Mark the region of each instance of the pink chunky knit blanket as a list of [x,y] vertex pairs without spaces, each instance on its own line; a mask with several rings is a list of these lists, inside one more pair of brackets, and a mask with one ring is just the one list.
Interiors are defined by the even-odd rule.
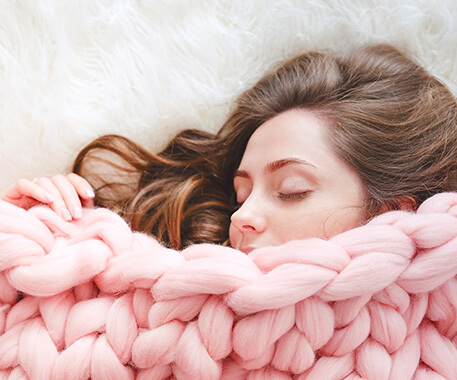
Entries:
[[291,242],[279,247],[257,249],[247,255],[227,247],[197,244],[179,253],[165,248],[146,235],[132,232],[123,220],[106,209],[87,210],[80,221],[65,222],[47,208],[40,207],[25,211],[4,202],[0,202],[0,379],[206,379],[298,379],[302,380],[361,379],[457,379],[457,194],[448,193],[431,197],[414,213],[395,211],[377,217],[365,226],[348,231],[327,241],[312,239]]

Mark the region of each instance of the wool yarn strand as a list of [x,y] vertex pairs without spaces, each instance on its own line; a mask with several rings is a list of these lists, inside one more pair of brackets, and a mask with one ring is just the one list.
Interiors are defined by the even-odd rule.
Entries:
[[260,248],[247,255],[228,247],[205,244],[192,246],[180,252],[165,248],[150,236],[132,231],[122,219],[107,209],[87,209],[79,221],[66,222],[43,205],[26,211],[0,201],[0,378],[61,379],[217,379],[394,379],[457,379],[457,225],[457,193],[444,193],[430,198],[415,212],[394,211],[378,216],[365,225],[341,234],[327,241],[316,239],[297,240],[278,247]]

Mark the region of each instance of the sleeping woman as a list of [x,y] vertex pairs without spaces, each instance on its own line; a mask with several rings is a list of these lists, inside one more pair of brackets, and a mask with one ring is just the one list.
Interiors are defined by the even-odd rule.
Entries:
[[239,97],[222,129],[215,135],[196,130],[186,130],[178,134],[161,153],[154,154],[126,138],[114,135],[100,137],[83,149],[76,158],[71,174],[33,180],[20,180],[1,193],[2,199],[25,208],[41,203],[47,204],[66,220],[80,219],[83,207],[102,206],[114,210],[127,220],[133,229],[151,234],[168,247],[182,249],[191,244],[202,243],[228,244],[246,253],[260,247],[280,245],[291,240],[317,237],[325,239],[363,224],[378,214],[395,209],[414,211],[424,200],[437,193],[457,190],[457,103],[452,93],[438,80],[393,46],[379,44],[359,48],[343,59],[330,53],[311,52],[303,54],[283,64]]

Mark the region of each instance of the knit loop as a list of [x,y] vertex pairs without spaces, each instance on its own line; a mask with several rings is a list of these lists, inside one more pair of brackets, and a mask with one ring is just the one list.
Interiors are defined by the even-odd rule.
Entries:
[[329,240],[311,239],[292,241],[281,246],[260,248],[247,255],[228,247],[205,244],[192,246],[180,252],[165,248],[150,236],[132,231],[120,217],[105,209],[84,210],[83,218],[68,223],[44,206],[26,211],[0,201],[0,377],[4,378],[93,379],[270,379],[382,379],[457,378],[457,208],[457,194],[447,193],[431,197],[414,212],[395,211],[378,216],[365,225],[343,233]]

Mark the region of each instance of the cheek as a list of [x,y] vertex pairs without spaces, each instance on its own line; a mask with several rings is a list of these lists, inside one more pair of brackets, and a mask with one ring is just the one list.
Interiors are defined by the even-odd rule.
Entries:
[[324,239],[329,239],[334,236],[349,230],[360,226],[365,223],[367,219],[364,212],[357,208],[357,209],[352,208],[350,209],[341,209],[333,212],[328,215],[323,221],[322,225],[322,229],[320,232],[320,237]]
[[275,213],[273,218],[271,218],[269,228],[270,226],[269,235],[276,245],[280,245],[292,240],[304,239],[316,237],[320,237],[322,220],[321,216],[317,213],[310,212],[309,210],[291,209],[279,209]]
[[297,218],[289,223],[284,223],[277,227],[275,232],[279,244],[283,244],[289,241],[294,240],[305,239],[317,237],[321,237],[321,232],[317,225],[315,220],[310,222],[310,220],[305,221],[301,221]]
[[310,210],[309,208],[300,212],[296,212],[290,215],[278,212],[274,229],[274,234],[281,244],[285,243],[291,240],[314,238],[318,238],[326,240],[336,235],[361,225],[366,221],[365,213],[358,208],[330,209],[319,209]]

